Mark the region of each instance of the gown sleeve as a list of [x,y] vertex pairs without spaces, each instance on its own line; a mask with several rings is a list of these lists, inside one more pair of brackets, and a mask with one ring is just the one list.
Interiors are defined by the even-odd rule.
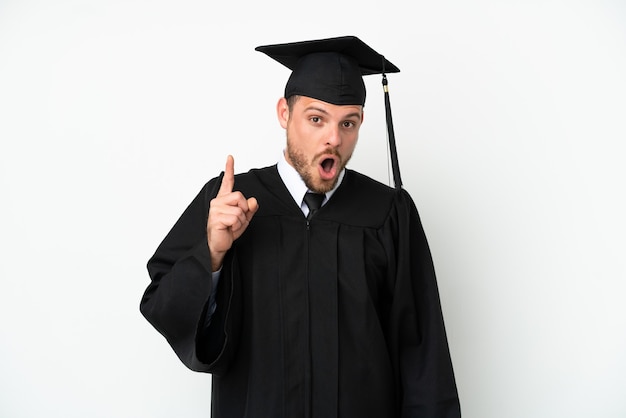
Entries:
[[389,322],[392,356],[398,387],[398,400],[402,418],[460,418],[460,405],[449,350],[432,259],[427,240],[415,204],[406,191],[400,190],[397,195],[394,213],[390,215],[389,241],[387,247],[394,267],[391,271],[390,284],[392,295]]
[[[166,339],[182,362],[191,370],[218,374],[228,366],[228,343],[233,342],[234,334],[228,313],[233,316],[231,304],[233,295],[232,274],[232,255],[227,255],[222,270],[218,289],[213,289],[211,267],[211,259],[206,237],[206,226],[210,201],[217,193],[222,177],[211,180],[206,184],[186,209],[166,236],[148,262],[147,267],[151,281],[144,293],[140,305],[140,310],[143,315]],[[206,328],[206,319],[209,297],[216,291],[217,308],[211,319],[210,326]]]

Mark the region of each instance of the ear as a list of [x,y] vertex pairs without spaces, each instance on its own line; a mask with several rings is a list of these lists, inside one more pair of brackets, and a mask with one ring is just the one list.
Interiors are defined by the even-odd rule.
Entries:
[[283,96],[278,101],[276,108],[277,112],[277,116],[280,124],[283,129],[287,129],[287,123],[289,119],[289,109],[287,101]]

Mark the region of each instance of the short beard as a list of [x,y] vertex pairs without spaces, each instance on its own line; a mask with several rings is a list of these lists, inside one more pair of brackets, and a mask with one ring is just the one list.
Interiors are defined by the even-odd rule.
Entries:
[[[293,166],[309,190],[318,193],[327,193],[335,187],[339,178],[339,176],[331,181],[326,181],[322,180],[316,184],[314,182],[314,178],[310,171],[317,156],[313,157],[312,161],[308,162],[303,154],[295,149],[290,143],[288,136],[287,138],[287,154]],[[323,153],[332,154],[338,157],[340,166],[338,169],[338,173],[344,169],[349,159],[344,161],[338,153],[330,148]]]

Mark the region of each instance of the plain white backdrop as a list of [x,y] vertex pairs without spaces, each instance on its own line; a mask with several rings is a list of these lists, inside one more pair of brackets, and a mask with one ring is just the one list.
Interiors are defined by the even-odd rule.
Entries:
[[[237,173],[276,162],[285,138],[276,120],[274,108],[289,72],[253,48],[258,45],[355,34],[400,67],[402,73],[389,75],[392,106],[404,185],[417,203],[433,252],[464,418],[622,418],[626,416],[626,222],[625,169],[626,111],[626,5],[619,0],[489,1],[282,2],[240,2],[116,0],[0,1],[0,417],[112,418],[209,417],[210,376],[186,370],[160,335],[139,315],[139,301],[149,279],[144,265],[175,220],[205,182],[222,170],[227,153],[233,153]],[[365,123],[351,167],[390,184],[380,77],[369,76]]]

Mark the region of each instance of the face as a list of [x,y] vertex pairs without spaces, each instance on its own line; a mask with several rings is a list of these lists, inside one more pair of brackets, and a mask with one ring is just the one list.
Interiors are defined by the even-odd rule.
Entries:
[[278,117],[282,127],[286,130],[287,144],[286,158],[288,163],[294,167],[300,175],[309,189],[319,193],[324,193],[331,190],[336,184],[341,170],[345,167],[352,155],[358,139],[358,133],[363,120],[363,110],[361,105],[335,105],[303,96],[296,100],[290,112],[286,99],[282,98],[278,101],[277,109]]

